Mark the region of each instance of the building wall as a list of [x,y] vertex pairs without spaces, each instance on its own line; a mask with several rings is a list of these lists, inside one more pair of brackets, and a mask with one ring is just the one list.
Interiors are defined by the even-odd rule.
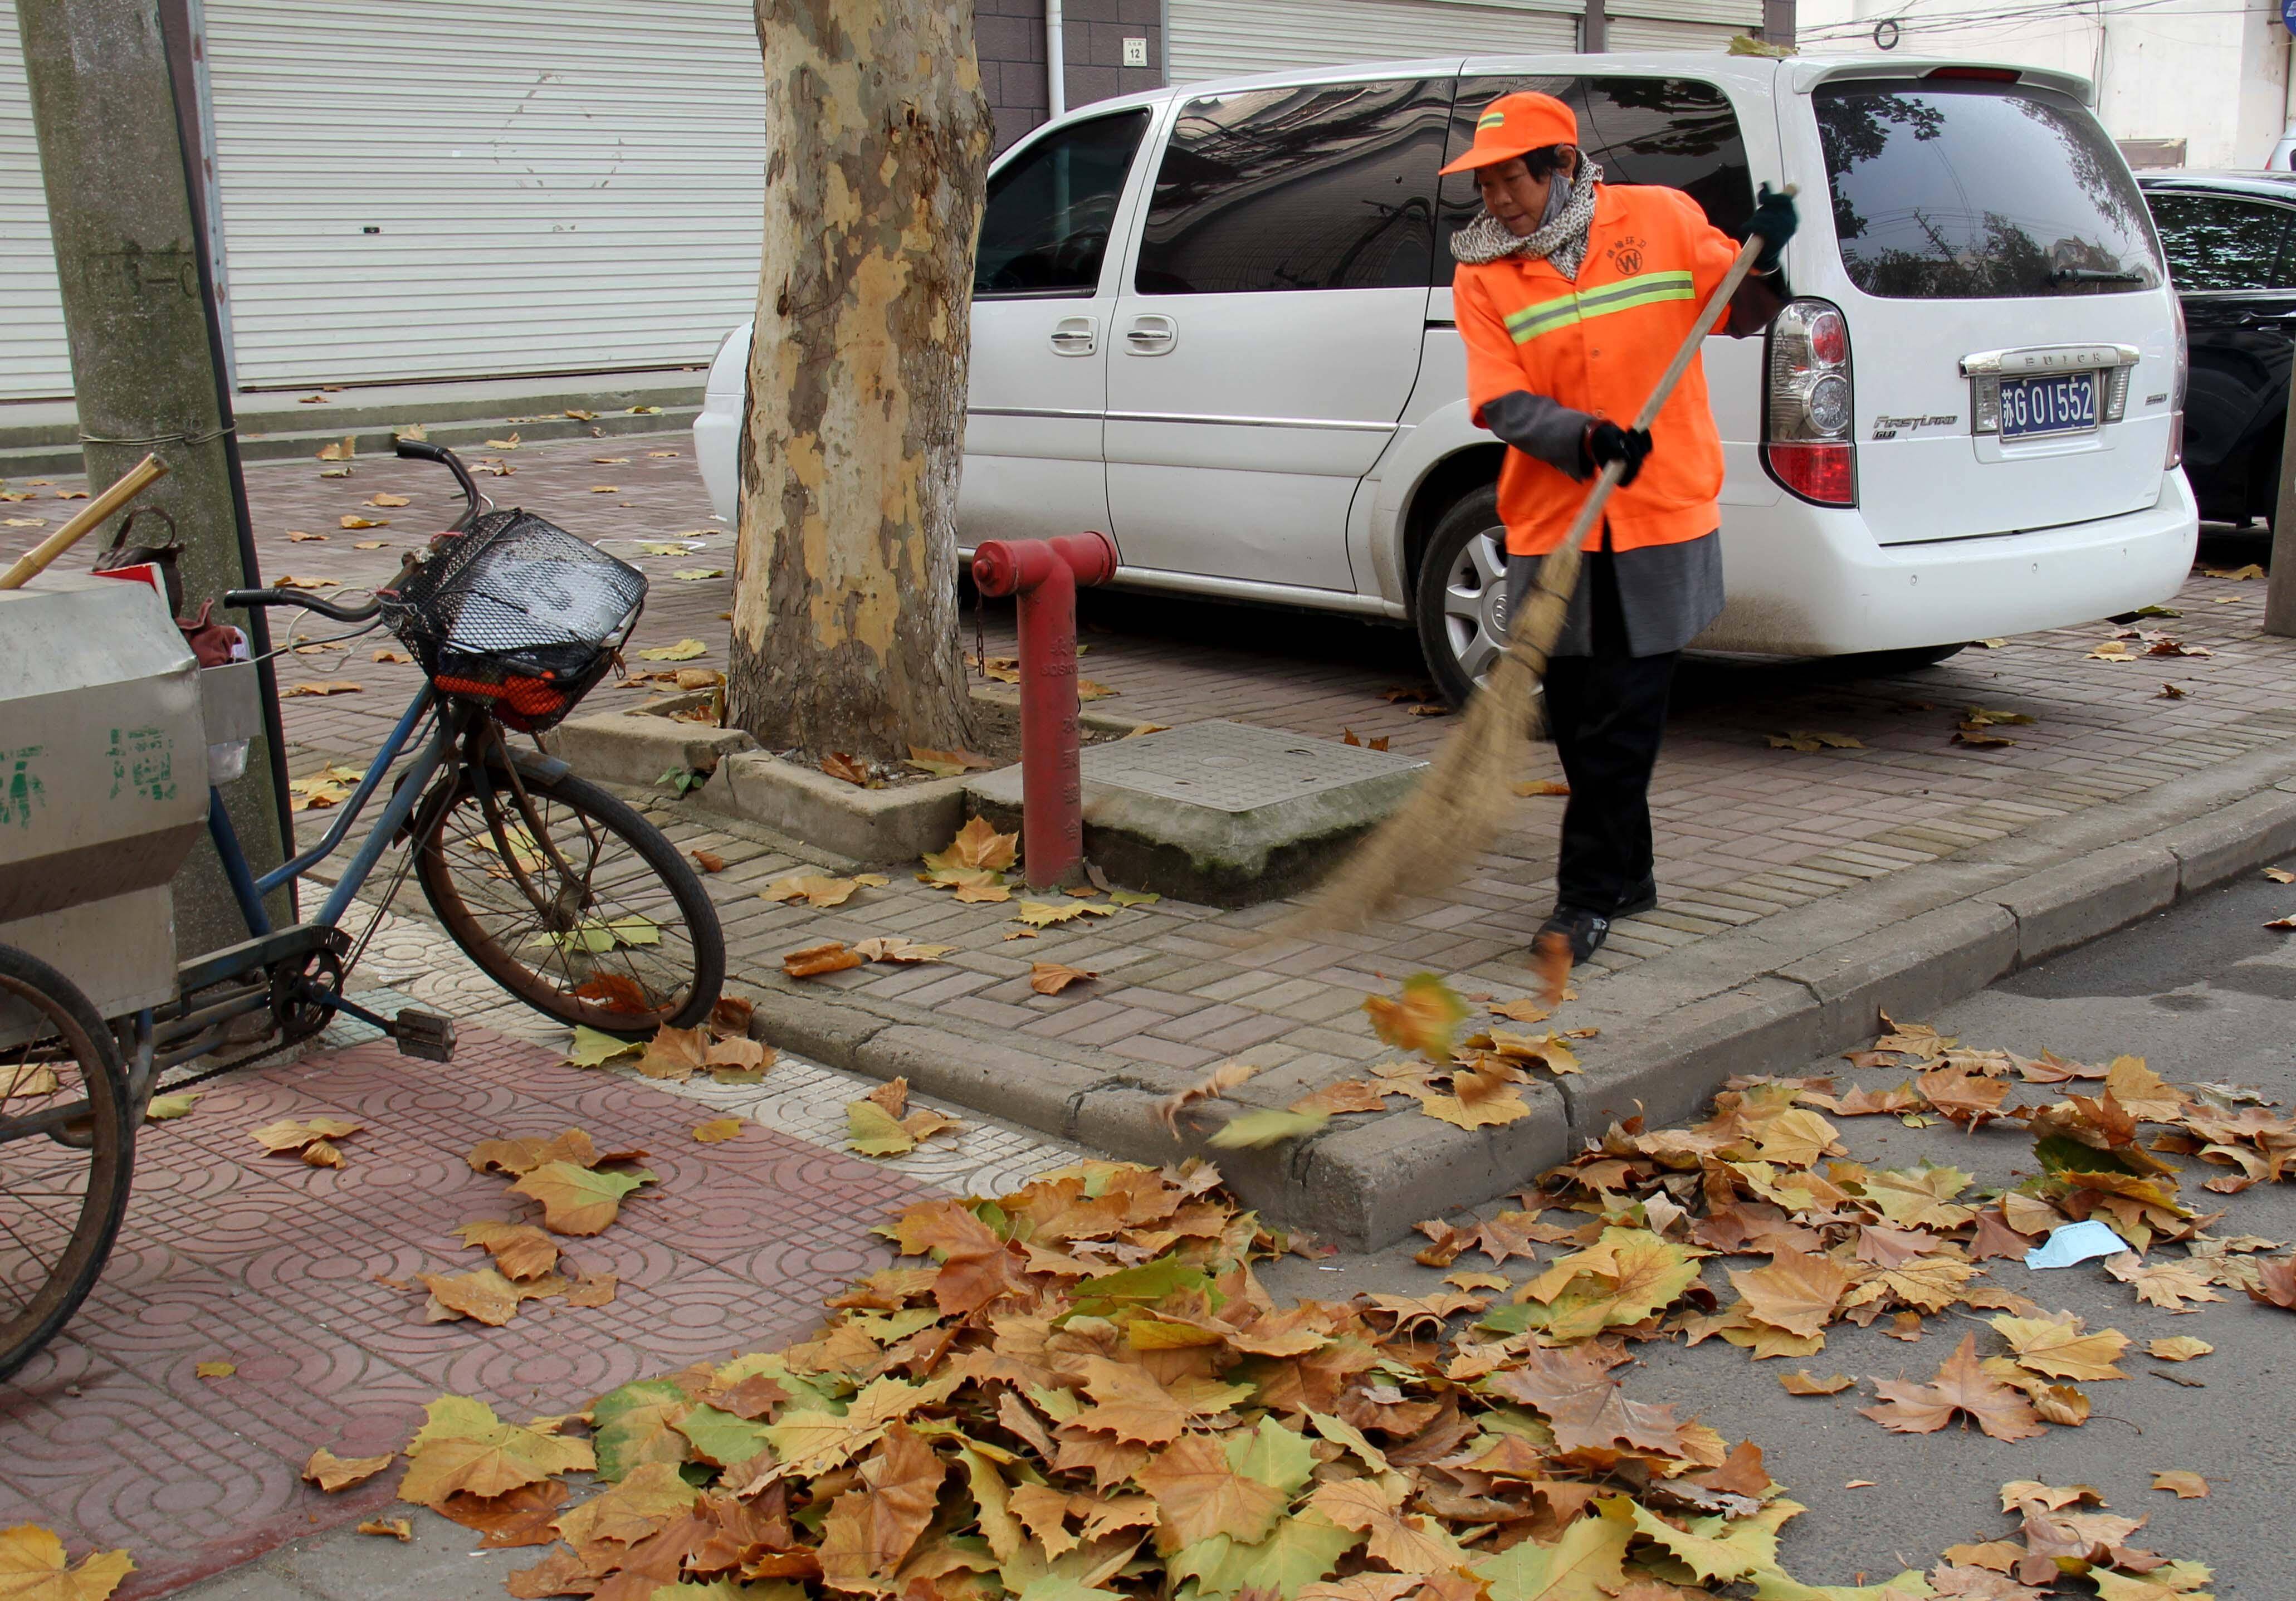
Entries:
[[[1070,107],[1160,86],[1164,80],[1160,0],[1062,0],[1065,99]],[[1001,152],[1048,118],[1046,0],[976,0],[976,40],[985,86],[995,119],[996,148]],[[1123,40],[1130,37],[1146,41],[1148,65],[1137,68],[1123,66]]]
[[1874,54],[1874,26],[1884,17],[1895,17],[1902,32],[1892,53],[1910,57],[1956,56],[2066,70],[2095,82],[2098,119],[2116,140],[2186,140],[2186,164],[2193,168],[2258,168],[2288,121],[2290,36],[2265,0],[2251,0],[2240,10],[2222,0],[2171,0],[2126,12],[2079,10],[2046,0],[2006,0],[1980,21],[1955,21],[1973,10],[1967,0],[1801,0],[1797,42],[1804,54]]

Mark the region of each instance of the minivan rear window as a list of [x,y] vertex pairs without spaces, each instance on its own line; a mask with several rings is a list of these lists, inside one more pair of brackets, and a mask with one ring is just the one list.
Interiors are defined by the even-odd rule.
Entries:
[[2110,137],[2078,102],[2054,91],[2016,84],[1857,80],[1820,85],[1814,95],[1841,259],[1854,284],[1870,295],[1895,299],[1997,299],[2129,291],[2157,287],[2164,278],[2141,194]]

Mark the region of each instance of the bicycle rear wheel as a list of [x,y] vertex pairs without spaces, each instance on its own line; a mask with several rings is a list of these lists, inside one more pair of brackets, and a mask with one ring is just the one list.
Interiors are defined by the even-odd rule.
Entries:
[[126,1080],[116,1041],[83,993],[55,968],[13,948],[0,947],[0,1380],[13,1374],[62,1329],[94,1286],[116,1237],[131,1185],[133,1140]]
[[693,1027],[709,1015],[723,987],[724,940],[712,901],[673,845],[639,813],[603,790],[578,777],[523,778],[523,804],[499,768],[489,769],[484,792],[464,768],[443,798],[429,801],[414,865],[422,891],[449,935],[472,961],[525,1004],[559,1021],[630,1039],[644,1038],[662,1025]]

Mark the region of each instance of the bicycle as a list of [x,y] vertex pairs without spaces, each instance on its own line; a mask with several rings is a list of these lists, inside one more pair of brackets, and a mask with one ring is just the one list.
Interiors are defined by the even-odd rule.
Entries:
[[[252,872],[218,790],[209,786],[207,825],[250,937],[178,966],[173,1002],[105,1020],[68,976],[33,955],[0,945],[0,1379],[13,1373],[63,1326],[100,1277],[131,1189],[134,1139],[165,1073],[230,1048],[243,1018],[264,1019],[256,1047],[165,1082],[170,1091],[252,1064],[319,1034],[340,1013],[378,1028],[410,1057],[449,1062],[455,1044],[453,1021],[411,1007],[387,1018],[348,998],[343,986],[410,873],[449,937],[478,967],[526,1005],[560,1022],[630,1039],[701,1022],[716,1006],[725,973],[724,940],[711,899],[676,848],[637,811],[542,751],[512,748],[504,731],[538,734],[563,718],[616,661],[644,607],[644,575],[529,513],[493,509],[452,450],[401,439],[396,454],[447,466],[467,503],[427,560],[406,557],[399,576],[361,606],[274,587],[228,592],[226,607],[296,607],[345,624],[385,623],[414,654],[426,677],[318,842],[265,874]],[[389,797],[314,917],[274,928],[264,899],[334,856],[386,782]],[[406,852],[356,940],[342,923],[386,852]]]

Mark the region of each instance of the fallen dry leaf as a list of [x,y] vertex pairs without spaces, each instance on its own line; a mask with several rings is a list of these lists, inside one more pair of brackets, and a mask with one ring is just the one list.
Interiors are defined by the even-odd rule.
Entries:
[[746,1127],[745,1120],[736,1116],[729,1116],[706,1121],[695,1127],[692,1132],[693,1138],[699,1143],[709,1144],[723,1143],[737,1137]]
[[1856,1380],[1838,1374],[1823,1380],[1815,1378],[1805,1369],[1781,1375],[1780,1383],[1789,1393],[1799,1396],[1833,1395],[1853,1386]]
[[1513,792],[1520,797],[1568,797],[1571,790],[1567,783],[1547,780],[1521,782],[1513,786]]
[[361,693],[364,686],[355,680],[314,681],[299,683],[280,691],[280,698],[320,697]]
[[983,817],[975,815],[962,827],[947,847],[939,852],[928,853],[922,858],[926,868],[944,871],[972,869],[998,874],[1013,866],[1018,859],[1019,834],[999,833]]
[[327,1493],[336,1493],[365,1482],[385,1470],[396,1460],[396,1452],[388,1452],[376,1456],[347,1459],[338,1457],[324,1447],[316,1449],[301,1470],[301,1477]]
[[783,954],[782,959],[785,973],[791,978],[810,978],[863,966],[866,958],[847,948],[843,941],[831,940]]
[[1973,1334],[1965,1335],[1930,1384],[1886,1380],[1876,1384],[1879,1403],[1858,1411],[1898,1433],[1932,1433],[1943,1429],[1957,1412],[1968,1415],[1990,1437],[2005,1440],[2030,1438],[2045,1432],[2031,1406],[2013,1390],[1987,1375],[1978,1365]]
[[2171,1492],[2180,1499],[2204,1498],[2210,1495],[2209,1482],[2199,1474],[2182,1470],[2154,1472],[2151,1488]]
[[357,1525],[356,1531],[362,1535],[391,1537],[402,1542],[412,1541],[414,1535],[411,1521],[405,1518],[390,1518],[377,1517],[363,1521]]
[[698,868],[704,874],[715,874],[724,871],[728,864],[724,858],[713,852],[694,849],[688,853]]
[[835,878],[816,874],[786,876],[773,883],[760,895],[769,901],[783,902],[801,899],[817,909],[841,906],[862,887],[883,887],[889,881],[878,874],[860,874],[849,878]]
[[1155,1109],[1155,1116],[1177,1138],[1178,1135],[1178,1116],[1185,1109],[1210,1099],[1221,1098],[1248,1080],[1258,1070],[1254,1065],[1233,1060],[1218,1064],[1206,1077],[1160,1101]]
[[1072,984],[1097,978],[1097,973],[1059,963],[1048,962],[1031,963],[1029,983],[1033,992],[1043,995],[1057,995]]
[[2144,1348],[2148,1354],[2159,1359],[2179,1363],[2193,1360],[2213,1352],[2216,1348],[2208,1342],[2189,1336],[2173,1336],[2151,1340]]
[[231,1377],[238,1372],[235,1364],[224,1360],[208,1360],[195,1363],[194,1376],[202,1379],[216,1379]]

